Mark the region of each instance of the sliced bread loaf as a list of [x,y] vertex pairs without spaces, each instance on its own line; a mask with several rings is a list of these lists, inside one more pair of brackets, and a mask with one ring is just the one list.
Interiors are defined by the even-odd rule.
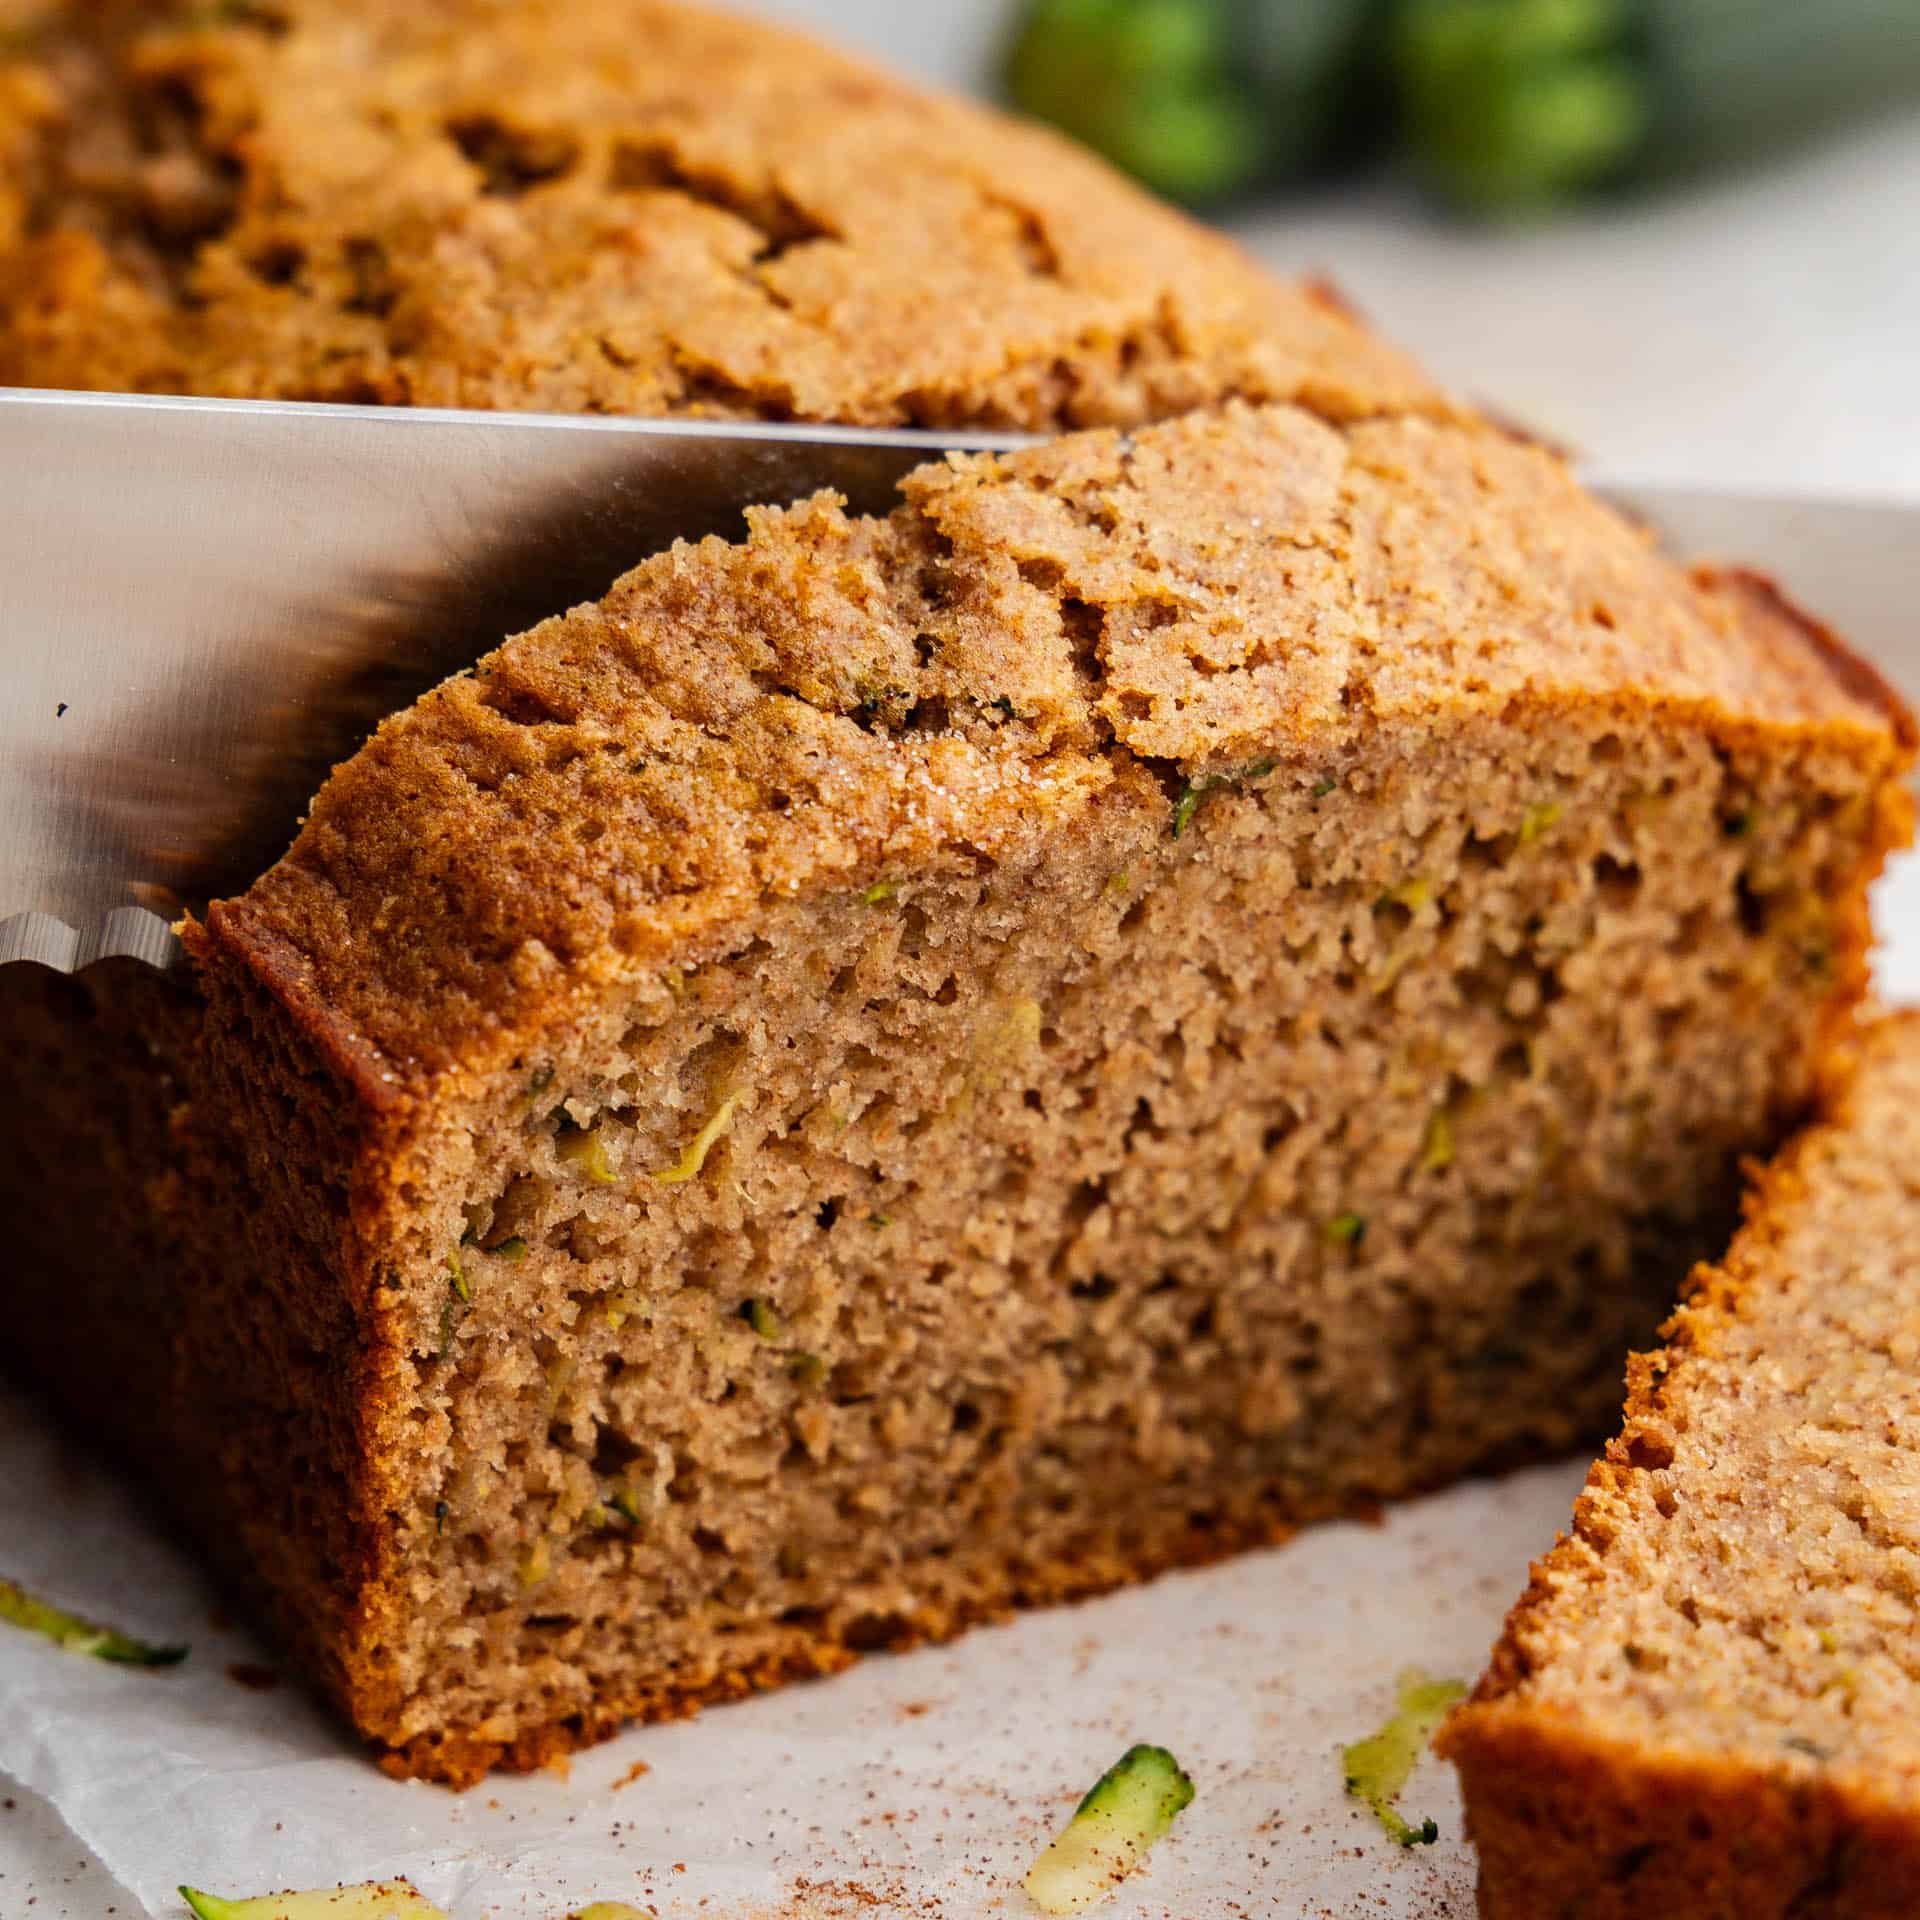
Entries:
[[1442,1736],[1464,1782],[1487,1920],[1904,1920],[1920,1910],[1920,1289],[1920,1016],[1907,1015],[1871,1029],[1826,1118],[1761,1175],[1744,1228],[1721,1265],[1701,1270],[1661,1349],[1634,1362],[1624,1430],[1592,1473],[1569,1534],[1539,1565],[1479,1690]]
[[[1470,430],[1394,421],[1339,430],[1285,409],[1248,410],[925,471],[891,520],[851,522],[826,500],[759,516],[747,543],[675,550],[430,695],[334,776],[287,859],[189,933],[206,1010],[185,1064],[171,1275],[145,1282],[141,1346],[75,1344],[89,1317],[125,1316],[125,1270],[90,1291],[69,1262],[17,1283],[32,1362],[71,1395],[120,1352],[154,1452],[205,1535],[395,1764],[456,1779],[887,1644],[1192,1559],[1590,1431],[1677,1282],[1676,1254],[1723,1232],[1737,1157],[1771,1145],[1809,1095],[1825,1038],[1862,981],[1866,879],[1905,818],[1906,725],[1861,675],[1748,581],[1690,582],[1577,492],[1551,457]],[[35,1143],[25,1177],[60,1179]]]
[[830,499],[757,515],[745,542],[676,549],[426,697],[335,776],[285,861],[189,928],[190,972],[0,979],[0,1191],[11,1225],[6,1356],[142,1468],[393,1767],[456,1780],[1005,1608],[1106,1585],[1591,1432],[1614,1405],[1618,1365],[1731,1215],[1736,1163],[1789,1128],[1865,979],[1866,884],[1906,825],[1911,722],[1873,675],[1751,578],[1689,578],[1576,489],[1561,464],[1466,417],[1322,299],[1285,288],[1060,146],[758,29],[658,5],[279,0],[155,30],[152,8],[74,5],[0,91],[14,232],[0,241],[0,377],[49,383],[1070,426],[1210,407],[1173,423],[923,471],[891,518],[852,520]]

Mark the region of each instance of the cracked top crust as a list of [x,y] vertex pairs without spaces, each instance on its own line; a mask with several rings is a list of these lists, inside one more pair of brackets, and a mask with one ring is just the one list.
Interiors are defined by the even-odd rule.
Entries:
[[1352,749],[1368,728],[1582,698],[1700,711],[1724,731],[1807,728],[1889,761],[1905,749],[1892,696],[1749,583],[1702,590],[1579,492],[1551,454],[1510,443],[1448,401],[1321,289],[1287,286],[1051,134],[905,85],[763,25],[652,0],[31,1],[0,83],[0,381],[406,403],[794,417],[880,423],[1110,429],[1023,455],[926,469],[888,520],[850,521],[830,499],[755,515],[745,544],[679,548],[636,569],[601,604],[546,623],[394,719],[326,786],[290,856],[191,939],[269,980],[376,1105],[455,1067],[481,1067],[619,977],[697,955],[768,898],[881,878],[890,867],[1014,855],[1103,806],[1170,812],[1181,779],[1285,751],[1303,762]]
[[1061,138],[972,105],[930,96],[814,44],[736,17],[647,0],[196,0],[158,7],[125,0],[28,0],[29,24],[0,40],[0,382],[392,403],[1017,427],[1131,424],[1222,399],[1299,400],[1335,418],[1443,404],[1411,364],[1361,330],[1326,291],[1274,283],[1227,241],[1159,206]]
[[760,902],[977,857],[1010,858],[1100,807],[1140,808],[1165,831],[1181,781],[1262,759],[1311,782],[1382,730],[1597,704],[1700,723],[1731,749],[1792,736],[1891,770],[1906,757],[1907,721],[1886,691],[1835,672],[1825,640],[1747,579],[1697,583],[1579,489],[1557,457],[1484,431],[1411,418],[1332,427],[1298,409],[1233,406],[1139,432],[1084,434],[1009,456],[952,459],[909,478],[905,504],[887,519],[850,519],[830,497],[754,514],[746,542],[681,545],[633,570],[602,602],[540,625],[393,719],[326,786],[290,855],[241,900],[213,910],[213,938],[270,976],[381,1101],[412,1079],[501,1058],[612,980],[723,947]]

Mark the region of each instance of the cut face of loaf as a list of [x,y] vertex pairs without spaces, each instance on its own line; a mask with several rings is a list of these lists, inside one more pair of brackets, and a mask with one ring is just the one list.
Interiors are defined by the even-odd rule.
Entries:
[[1905,823],[1906,721],[1873,679],[1750,582],[1691,583],[1575,490],[1552,458],[1483,433],[1405,420],[1334,429],[1288,408],[1227,414],[923,471],[892,519],[850,522],[829,501],[758,515],[746,544],[676,549],[430,695],[335,776],[288,859],[191,935],[207,1012],[188,1104],[178,1375],[189,1408],[164,1442],[191,1463],[199,1521],[394,1765],[455,1780],[916,1636],[1277,1536],[1296,1523],[1573,1441],[1613,1403],[1620,1358],[1727,1220],[1737,1158],[1770,1147],[1811,1094],[1821,1046],[1862,983],[1866,881]]
[[1920,1260],[1920,1018],[1907,1016],[1872,1029],[1830,1115],[1763,1174],[1725,1263],[1701,1271],[1661,1350],[1634,1363],[1624,1431],[1593,1471],[1569,1535],[1540,1563],[1479,1691],[1443,1736],[1461,1772],[1481,1863],[1480,1912],[1490,1920],[1577,1913],[1589,1920],[1665,1915],[1714,1920],[1779,1920],[1805,1915],[1887,1920],[1920,1912],[1920,1620],[1915,1604],[1920,1552],[1920,1320],[1912,1277]]

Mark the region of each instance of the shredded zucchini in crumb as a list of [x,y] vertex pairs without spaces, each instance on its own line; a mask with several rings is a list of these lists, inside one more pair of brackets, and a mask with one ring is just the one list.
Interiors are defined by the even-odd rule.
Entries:
[[595,1128],[565,1130],[556,1137],[556,1151],[559,1157],[584,1175],[593,1184],[614,1185],[619,1177],[608,1159],[604,1142]]
[[1521,846],[1532,844],[1555,826],[1561,818],[1562,808],[1556,800],[1528,806],[1523,816],[1518,836]]
[[43,1636],[62,1649],[91,1656],[111,1663],[151,1667],[177,1665],[189,1652],[184,1645],[155,1645],[111,1628],[99,1626],[41,1600],[10,1579],[0,1578],[0,1620]]
[[738,1317],[747,1323],[761,1339],[771,1342],[781,1339],[786,1331],[784,1320],[772,1303],[760,1297],[752,1297],[742,1302],[738,1310]]
[[1416,914],[1431,901],[1433,895],[1431,883],[1423,877],[1415,876],[1386,891],[1377,903],[1381,906],[1398,905]]
[[1324,1236],[1330,1244],[1358,1247],[1368,1227],[1365,1215],[1349,1210],[1336,1215],[1326,1223],[1323,1230]]
[[881,904],[895,897],[897,893],[897,884],[889,880],[881,880],[867,887],[861,896],[863,904],[871,906]]
[[1137,1744],[1106,1772],[1082,1800],[1069,1823],[1036,1860],[1023,1882],[1028,1895],[1043,1912],[1053,1915],[1081,1912],[1106,1899],[1194,1798],[1193,1782],[1166,1748]]
[[654,1170],[650,1177],[655,1181],[667,1184],[680,1184],[695,1178],[700,1172],[712,1148],[728,1129],[734,1112],[742,1096],[736,1092],[727,1095],[705,1124],[687,1145],[677,1160],[667,1167]]
[[456,1297],[463,1303],[470,1302],[472,1297],[471,1284],[464,1270],[458,1247],[448,1253],[446,1261],[451,1289]]
[[245,1898],[225,1898],[183,1885],[178,1890],[197,1920],[448,1920],[443,1911],[425,1900],[408,1880],[402,1879],[300,1892],[284,1892]]
[[1454,1151],[1452,1119],[1447,1108],[1441,1106],[1432,1112],[1427,1122],[1418,1164],[1423,1171],[1443,1171],[1453,1163]]
[[1346,1792],[1367,1804],[1389,1836],[1402,1847],[1434,1843],[1438,1837],[1438,1825],[1430,1816],[1414,1827],[1399,1813],[1395,1801],[1447,1712],[1467,1691],[1462,1681],[1431,1679],[1417,1669],[1409,1669],[1398,1679],[1398,1711],[1376,1734],[1343,1749]]
[[1176,801],[1172,818],[1172,836],[1179,838],[1203,800],[1222,789],[1235,784],[1264,778],[1274,772],[1277,762],[1271,758],[1255,761],[1237,769],[1187,781]]

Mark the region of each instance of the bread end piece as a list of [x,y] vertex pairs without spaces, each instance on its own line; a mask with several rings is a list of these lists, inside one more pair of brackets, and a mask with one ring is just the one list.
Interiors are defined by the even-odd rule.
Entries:
[[1813,1914],[1884,1920],[1920,1907],[1920,1750],[1913,1745],[1912,1450],[1920,1435],[1906,1275],[1920,1247],[1920,1218],[1905,1171],[1920,1140],[1920,1013],[1872,1020],[1835,1046],[1820,1117],[1754,1177],[1742,1229],[1722,1262],[1698,1268],[1658,1350],[1633,1359],[1623,1427],[1592,1471],[1568,1532],[1537,1565],[1473,1696],[1444,1727],[1438,1746],[1461,1773],[1486,1920],[1684,1914],[1709,1920]]

